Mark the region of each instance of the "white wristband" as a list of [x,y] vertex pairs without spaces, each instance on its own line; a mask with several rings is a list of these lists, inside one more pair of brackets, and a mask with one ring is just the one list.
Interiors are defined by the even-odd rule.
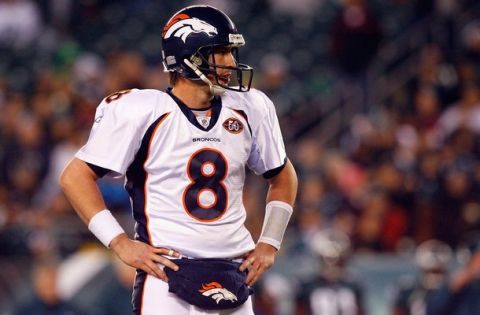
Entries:
[[99,212],[92,217],[88,225],[88,229],[107,247],[109,247],[111,241],[117,236],[125,232],[118,222],[109,210],[106,209]]
[[271,245],[280,250],[281,243],[291,215],[293,211],[292,206],[287,203],[280,201],[270,201],[266,206],[266,211],[262,231],[258,242],[266,243]]

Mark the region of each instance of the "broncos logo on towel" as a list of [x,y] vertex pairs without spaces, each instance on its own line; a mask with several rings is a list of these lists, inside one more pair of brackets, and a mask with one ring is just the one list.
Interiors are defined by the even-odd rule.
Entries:
[[200,293],[205,296],[210,297],[215,300],[217,304],[222,300],[233,301],[231,302],[237,301],[237,297],[231,292],[227,289],[223,288],[221,284],[217,282],[210,282],[210,283],[202,285],[202,289],[199,290]]
[[187,39],[190,34],[195,33],[204,33],[211,37],[218,34],[217,29],[213,26],[197,18],[192,18],[185,14],[180,14],[171,19],[171,20],[166,26],[163,31],[163,35],[166,39],[172,36],[178,37],[182,39],[185,44]]

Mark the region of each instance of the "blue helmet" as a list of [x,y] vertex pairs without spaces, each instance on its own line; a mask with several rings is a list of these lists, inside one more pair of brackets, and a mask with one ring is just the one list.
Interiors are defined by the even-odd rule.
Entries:
[[[243,35],[239,33],[231,19],[223,12],[213,7],[204,5],[196,5],[184,8],[173,15],[167,23],[162,32],[162,54],[165,71],[176,72],[189,80],[201,80],[208,84],[214,95],[220,94],[226,89],[242,92],[249,91],[253,75],[253,69],[249,66],[238,62],[238,48],[246,44]],[[231,48],[236,60],[236,66],[230,67],[217,65],[213,57],[213,62],[209,62],[209,56],[222,47]],[[220,82],[216,70],[221,68],[231,70],[233,84],[227,85]],[[213,81],[206,77],[213,74]]]

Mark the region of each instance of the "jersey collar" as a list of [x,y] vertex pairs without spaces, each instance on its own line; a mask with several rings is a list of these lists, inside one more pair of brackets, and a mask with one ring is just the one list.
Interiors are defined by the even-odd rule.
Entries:
[[221,96],[216,96],[212,99],[211,104],[212,113],[211,114],[210,122],[207,129],[200,125],[191,109],[183,102],[172,93],[172,88],[168,86],[166,93],[174,100],[188,120],[195,126],[199,129],[203,131],[208,131],[213,128],[218,120],[222,106]]

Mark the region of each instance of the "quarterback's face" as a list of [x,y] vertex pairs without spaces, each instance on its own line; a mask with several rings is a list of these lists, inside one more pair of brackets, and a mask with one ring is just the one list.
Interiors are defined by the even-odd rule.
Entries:
[[[223,85],[228,85],[230,81],[232,70],[227,68],[222,67],[236,67],[236,61],[233,55],[231,48],[226,47],[222,47],[215,50],[214,53],[209,56],[209,63],[215,64],[220,67],[215,68],[216,73],[218,81]],[[213,74],[209,74],[208,76],[211,80],[216,78]]]

